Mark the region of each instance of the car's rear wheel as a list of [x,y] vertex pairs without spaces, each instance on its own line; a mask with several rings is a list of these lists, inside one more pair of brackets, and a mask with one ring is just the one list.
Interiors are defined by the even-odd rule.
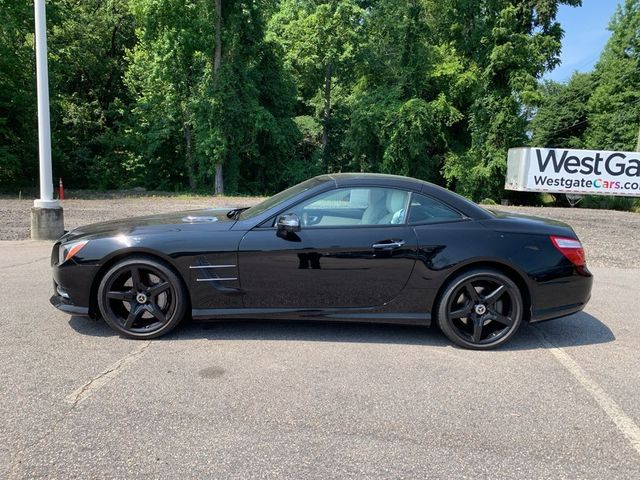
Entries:
[[522,294],[519,288],[509,277],[498,271],[489,269],[479,269],[465,272],[452,279],[447,285],[440,298],[437,309],[438,324],[443,332],[451,341],[460,346],[472,349],[490,349],[503,344],[513,336],[521,324],[523,316],[523,305]]
[[128,338],[147,339],[158,337],[167,333],[177,326],[185,315],[187,304],[187,295],[182,281],[168,266],[152,258],[137,256],[122,260],[109,269],[101,280],[98,290],[98,305],[104,319],[116,332]]

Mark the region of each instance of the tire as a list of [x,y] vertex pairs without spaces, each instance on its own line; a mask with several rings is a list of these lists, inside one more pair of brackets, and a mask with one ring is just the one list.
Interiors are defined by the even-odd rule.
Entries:
[[524,311],[522,293],[514,281],[500,271],[489,269],[476,269],[461,273],[448,282],[438,301],[436,312],[438,325],[444,334],[455,344],[468,349],[486,350],[502,345],[512,337],[521,325]]
[[188,295],[182,281],[174,271],[163,263],[150,257],[136,256],[120,261],[107,271],[100,283],[97,296],[98,304],[102,316],[109,326],[123,337],[135,339],[148,339],[160,337],[174,329],[182,320],[187,309]]

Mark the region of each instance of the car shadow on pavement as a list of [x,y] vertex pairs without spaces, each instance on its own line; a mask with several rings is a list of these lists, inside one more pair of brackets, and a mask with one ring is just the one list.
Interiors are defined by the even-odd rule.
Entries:
[[[208,339],[209,340],[243,340],[341,342],[391,344],[421,345],[443,347],[452,346],[451,342],[436,328],[417,326],[367,323],[351,323],[320,321],[248,320],[223,320],[210,322],[187,321],[173,332],[157,340],[159,341]],[[609,328],[589,313],[581,312],[564,318],[532,325],[524,325],[516,334],[501,350],[526,350],[546,348],[541,341],[541,336],[554,346],[562,347],[600,344],[614,341],[615,337]],[[82,317],[71,317],[69,323],[72,328],[83,335],[108,337],[117,335],[100,319],[90,319]]]
[[542,339],[555,347],[568,347],[594,345],[608,343],[616,340],[613,332],[597,318],[587,312],[579,312],[569,316],[548,321],[524,325],[509,342],[502,349],[507,350],[519,350],[542,349],[547,348],[543,343]]
[[274,340],[316,342],[337,342],[445,346],[450,343],[438,329],[430,329],[423,326],[407,325],[394,325],[390,324],[337,322],[309,320],[302,321],[266,320],[253,320],[206,323],[193,323],[181,332],[176,332],[182,336],[199,335],[214,340]]
[[[437,328],[432,329],[421,326],[318,321],[272,320],[243,320],[232,320],[208,321],[197,321],[189,320],[183,323],[172,332],[156,340],[159,341],[211,339],[212,340],[272,340],[332,342],[377,343],[446,346],[449,342]],[[107,337],[118,335],[102,320],[83,317],[71,317],[68,324],[78,333],[90,336]]]
[[69,320],[69,326],[77,332],[83,335],[99,337],[110,337],[118,335],[100,318],[91,318],[83,316],[71,316]]

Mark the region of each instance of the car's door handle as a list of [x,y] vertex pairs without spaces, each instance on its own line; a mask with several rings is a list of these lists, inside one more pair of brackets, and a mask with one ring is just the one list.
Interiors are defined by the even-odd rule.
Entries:
[[405,244],[404,240],[396,240],[392,241],[389,241],[378,243],[373,244],[372,247],[373,249],[392,250],[400,248]]

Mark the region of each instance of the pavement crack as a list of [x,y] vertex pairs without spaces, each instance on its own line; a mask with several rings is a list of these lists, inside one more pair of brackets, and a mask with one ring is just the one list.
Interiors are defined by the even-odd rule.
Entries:
[[65,399],[68,403],[72,403],[71,409],[73,409],[77,406],[79,402],[87,397],[87,392],[91,390],[92,386],[98,382],[105,377],[120,369],[123,363],[118,363],[117,365],[100,373],[100,374],[90,380],[73,393],[74,397],[69,396]]
[[137,348],[132,351],[112,365],[94,377],[70,394],[65,397],[65,402],[72,404],[73,410],[78,404],[86,399],[99,389],[108,383],[114,378],[128,365],[133,362],[149,348],[151,342],[147,341]]

